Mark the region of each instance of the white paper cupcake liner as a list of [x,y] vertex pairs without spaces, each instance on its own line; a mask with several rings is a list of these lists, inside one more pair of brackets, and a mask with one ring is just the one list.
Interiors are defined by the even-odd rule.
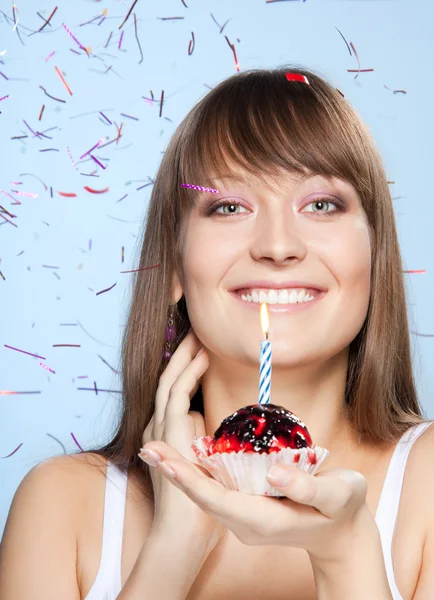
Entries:
[[[192,446],[199,464],[203,467],[220,483],[227,489],[240,491],[248,494],[281,497],[281,492],[275,488],[267,481],[266,477],[272,466],[278,463],[294,465],[301,470],[314,475],[329,454],[328,450],[320,447],[296,449],[285,448],[277,452],[270,453],[234,452],[209,454],[208,447],[210,436],[205,436],[194,439]],[[317,460],[312,461],[313,454]]]

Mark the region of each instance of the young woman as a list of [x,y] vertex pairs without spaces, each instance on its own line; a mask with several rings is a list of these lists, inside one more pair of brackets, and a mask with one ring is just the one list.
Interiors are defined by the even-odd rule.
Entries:
[[[156,178],[146,220],[142,250],[123,347],[123,405],[119,426],[112,440],[100,449],[43,461],[24,478],[15,495],[4,534],[0,566],[0,598],[7,600],[149,600],[219,600],[223,598],[289,600],[339,599],[426,600],[434,588],[434,474],[430,463],[434,452],[434,430],[422,414],[413,379],[403,274],[391,197],[383,164],[367,129],[342,93],[313,71],[291,67],[268,70],[253,70],[235,75],[215,87],[187,115],[169,143]],[[270,338],[273,344],[272,403],[290,409],[306,424],[315,443],[331,452],[316,477],[285,467],[291,481],[280,486],[283,499],[254,496],[224,489],[196,464],[191,445],[194,436],[212,435],[225,417],[258,399],[259,299],[269,292]],[[142,447],[155,453],[146,462]],[[175,480],[167,475],[167,465],[175,470]]]

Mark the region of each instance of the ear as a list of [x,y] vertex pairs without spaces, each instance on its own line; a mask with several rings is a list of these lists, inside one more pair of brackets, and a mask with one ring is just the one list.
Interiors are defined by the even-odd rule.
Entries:
[[176,271],[173,272],[172,281],[172,288],[171,299],[172,303],[177,303],[182,298],[183,292],[183,288],[179,277]]

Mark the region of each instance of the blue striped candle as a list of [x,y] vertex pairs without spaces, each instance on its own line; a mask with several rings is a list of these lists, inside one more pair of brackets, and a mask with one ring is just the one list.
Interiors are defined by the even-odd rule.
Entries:
[[270,402],[271,383],[272,361],[272,348],[271,343],[268,339],[268,332],[269,328],[268,321],[268,312],[266,303],[261,303],[261,325],[265,338],[265,340],[260,341],[260,366],[259,389],[259,404],[266,404]]

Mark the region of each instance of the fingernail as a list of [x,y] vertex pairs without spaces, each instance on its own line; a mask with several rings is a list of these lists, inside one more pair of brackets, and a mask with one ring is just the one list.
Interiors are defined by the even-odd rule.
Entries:
[[290,481],[293,475],[290,471],[282,467],[278,466],[273,466],[268,473],[267,478],[273,485],[282,486],[287,485]]
[[154,467],[158,465],[162,459],[159,455],[159,454],[152,450],[146,449],[141,449],[139,456],[149,465]]
[[176,473],[175,472],[167,463],[163,462],[162,461],[159,465],[160,470],[165,474],[170,477],[174,478],[176,477]]

